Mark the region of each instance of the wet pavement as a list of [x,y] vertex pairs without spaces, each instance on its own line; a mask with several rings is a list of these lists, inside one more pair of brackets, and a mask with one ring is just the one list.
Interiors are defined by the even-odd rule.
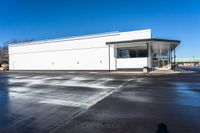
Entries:
[[115,133],[154,133],[157,131],[168,131],[171,133],[200,133],[200,74],[184,74],[162,75],[136,75],[132,74],[128,75],[95,73],[91,74],[82,73],[66,73],[62,74],[50,73],[0,73],[0,132],[23,132],[27,133],[32,132],[65,132],[74,133],[78,132],[85,133],[91,132],[100,133],[104,132]]
[[91,106],[110,94],[115,91],[119,88],[130,79],[127,76],[122,79],[116,76],[108,76],[89,74],[52,74],[44,73],[46,74],[38,73],[37,74],[31,73],[0,73],[0,132],[21,132],[26,132],[24,133],[33,132],[48,132],[52,131],[57,128],[64,123],[68,122],[80,114],[85,111]]
[[91,132],[100,133],[104,132],[113,133],[200,133],[200,74],[175,74],[173,75],[163,75],[137,76],[137,80],[131,80],[117,92],[99,102],[99,103],[93,106],[86,112],[79,117],[75,118],[69,123],[59,128],[56,132],[78,133],[76,132],[86,133]]

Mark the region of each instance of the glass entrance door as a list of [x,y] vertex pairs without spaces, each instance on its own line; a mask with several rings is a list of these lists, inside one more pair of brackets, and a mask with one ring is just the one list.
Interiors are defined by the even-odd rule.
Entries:
[[153,54],[152,63],[154,68],[157,69],[162,69],[160,70],[165,69],[170,69],[170,47],[167,45],[162,45],[156,44],[154,45],[153,46]]
[[170,63],[169,59],[155,59],[151,62],[153,62],[153,67],[156,69],[168,69],[170,67]]
[[167,68],[169,67],[169,59],[159,59],[158,64],[158,68],[162,68],[160,69],[164,68],[162,69]]

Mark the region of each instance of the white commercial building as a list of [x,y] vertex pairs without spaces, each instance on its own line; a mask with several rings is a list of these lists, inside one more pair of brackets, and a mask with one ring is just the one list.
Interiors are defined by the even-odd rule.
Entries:
[[9,69],[12,70],[108,70],[131,69],[136,69],[146,67],[154,69],[170,69],[172,64],[175,60],[175,49],[181,41],[176,40],[158,39],[152,38],[151,30],[147,29],[148,30],[143,30],[124,32],[117,32],[84,36],[67,38],[38,41],[16,44],[9,44]]

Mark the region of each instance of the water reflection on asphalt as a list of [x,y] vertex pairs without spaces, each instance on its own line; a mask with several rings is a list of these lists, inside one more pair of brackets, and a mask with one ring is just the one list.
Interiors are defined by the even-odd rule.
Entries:
[[81,112],[85,111],[87,109],[91,106],[112,93],[122,84],[128,80],[125,78],[120,80],[114,77],[105,76],[87,75],[82,74],[82,75],[65,74],[61,75],[35,74],[14,74],[0,74],[0,132],[47,132],[53,129],[63,123],[72,119]]
[[184,105],[193,106],[200,107],[200,82],[193,83],[189,82],[177,82],[172,85],[175,85],[175,89],[178,95],[177,95],[176,99],[177,103]]

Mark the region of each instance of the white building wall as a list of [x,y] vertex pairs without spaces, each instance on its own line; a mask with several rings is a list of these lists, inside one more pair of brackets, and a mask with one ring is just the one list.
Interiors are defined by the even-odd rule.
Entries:
[[120,58],[122,59],[117,59],[117,68],[120,69],[129,68],[127,69],[136,68],[140,68],[147,67],[147,58]]
[[[96,49],[91,49],[71,50],[62,51],[48,52],[31,53],[19,54],[11,55],[11,61],[10,69],[13,70],[107,70],[108,68],[108,60],[106,55],[105,54],[108,51],[107,48],[100,48]],[[15,59],[13,62],[13,58]]]
[[[139,31],[125,32],[119,33],[114,33],[98,35],[79,37],[67,39],[61,39],[45,41],[40,41],[28,43],[12,45],[9,46],[9,62],[10,70],[109,70],[109,54],[108,47],[105,42],[120,41],[138,39],[151,38],[151,30],[143,30]],[[110,69],[115,71],[116,67],[116,58],[114,55],[114,46],[110,46]]]

